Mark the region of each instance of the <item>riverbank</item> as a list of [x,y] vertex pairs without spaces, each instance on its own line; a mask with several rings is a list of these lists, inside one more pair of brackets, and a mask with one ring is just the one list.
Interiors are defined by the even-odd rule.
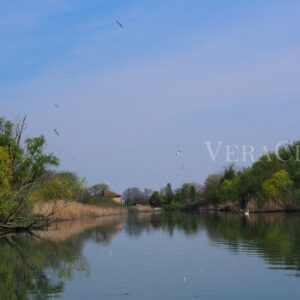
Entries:
[[150,206],[140,205],[133,206],[115,205],[93,205],[80,203],[75,201],[71,202],[67,202],[60,200],[53,204],[48,203],[43,203],[39,205],[34,208],[34,212],[46,216],[50,216],[56,220],[71,220],[92,218],[105,216],[124,215],[128,214],[129,211],[133,211],[139,213],[153,212],[153,210]]
[[[294,204],[288,204],[281,202],[273,203],[275,202],[268,201],[263,204],[265,205],[258,206],[256,202],[254,200],[250,200],[247,204],[245,210],[249,211],[251,213],[266,213],[289,212],[300,212],[300,206],[298,206]],[[210,211],[220,212],[239,213],[241,212],[241,208],[237,203],[229,202],[228,203],[222,204],[203,206],[199,208],[200,213],[201,212]]]

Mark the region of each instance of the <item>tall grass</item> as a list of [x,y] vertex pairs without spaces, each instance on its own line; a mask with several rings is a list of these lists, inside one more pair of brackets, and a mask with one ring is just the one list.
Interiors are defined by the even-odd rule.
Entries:
[[49,215],[52,211],[54,212],[53,217],[59,220],[67,220],[85,218],[114,215],[127,214],[127,208],[121,205],[114,203],[114,205],[102,204],[104,205],[93,205],[80,203],[75,201],[73,202],[66,202],[62,200],[58,200],[53,208],[52,204],[47,203],[43,203],[38,205],[34,208],[35,212],[41,214],[45,215]]

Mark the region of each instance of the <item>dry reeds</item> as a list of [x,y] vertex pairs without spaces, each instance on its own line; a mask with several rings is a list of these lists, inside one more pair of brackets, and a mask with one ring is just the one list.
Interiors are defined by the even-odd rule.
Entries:
[[66,202],[62,200],[59,200],[54,203],[56,204],[50,203],[42,203],[35,206],[34,211],[35,212],[46,216],[51,215],[58,220],[68,220],[86,218],[105,216],[127,214],[127,208],[123,207],[118,207],[106,205],[93,205],[83,204],[75,201],[73,202]]

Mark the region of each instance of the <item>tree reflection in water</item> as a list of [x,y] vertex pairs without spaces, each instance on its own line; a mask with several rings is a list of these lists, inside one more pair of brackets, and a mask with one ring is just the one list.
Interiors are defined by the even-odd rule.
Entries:
[[1,299],[45,299],[50,295],[59,295],[64,289],[64,283],[66,279],[70,280],[75,273],[81,272],[88,276],[90,268],[87,260],[82,254],[83,245],[86,240],[92,240],[98,243],[108,243],[113,235],[120,229],[120,218],[105,218],[86,221],[66,222],[59,223],[47,232],[37,232],[32,235],[27,233],[5,235],[0,238],[0,291]]
[[240,215],[212,213],[213,214],[173,213],[167,213],[160,216],[152,216],[151,221],[153,228],[162,228],[172,235],[175,230],[183,231],[187,235],[193,235],[202,230],[206,232],[213,245],[226,247],[230,252],[251,252],[261,257],[271,265],[270,268],[288,269],[295,270],[295,275],[298,276],[300,268],[300,214],[285,214],[281,213],[275,214],[262,214],[250,215],[248,218]]
[[151,230],[162,229],[167,232],[172,236],[175,231],[183,231],[186,236],[195,235],[201,230],[206,232],[213,246],[222,246],[232,252],[251,252],[261,257],[270,264],[270,268],[287,269],[296,270],[295,275],[298,276],[300,269],[300,214],[294,214],[275,213],[269,214],[253,214],[247,217],[236,214],[210,213],[202,213],[204,214],[192,213],[173,212],[148,215],[132,215],[125,226],[126,231],[129,235],[140,236],[143,231],[150,232]]
[[250,215],[248,219],[239,215],[221,214],[205,214],[181,213],[171,212],[173,213],[139,214],[131,214],[125,219],[118,216],[91,220],[58,223],[55,227],[46,232],[35,232],[35,236],[27,234],[12,234],[0,237],[0,291],[1,299],[45,299],[50,295],[54,296],[62,293],[67,280],[71,280],[78,271],[86,276],[90,275],[90,266],[87,259],[83,254],[84,244],[88,241],[95,243],[108,244],[114,235],[121,231],[134,238],[139,238],[144,232],[150,236],[158,230],[162,230],[173,236],[177,231],[184,232],[187,244],[189,238],[202,232],[206,233],[213,247],[221,247],[228,251],[235,253],[252,253],[268,262],[270,268],[292,270],[294,275],[298,276],[300,269],[300,215],[274,214]]

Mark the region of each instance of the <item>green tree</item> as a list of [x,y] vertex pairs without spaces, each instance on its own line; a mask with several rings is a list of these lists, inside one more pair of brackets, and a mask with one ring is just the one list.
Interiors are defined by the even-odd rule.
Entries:
[[181,197],[180,197],[183,203],[181,204],[188,204],[195,203],[197,199],[197,192],[194,184],[186,183],[184,184],[183,184],[178,192],[180,193]]
[[273,174],[271,178],[266,180],[263,184],[262,187],[262,191],[265,197],[275,200],[283,197],[287,197],[289,192],[290,192],[293,185],[293,181],[290,178],[288,172],[284,170],[281,170]]
[[105,193],[109,191],[110,191],[109,185],[108,185],[105,183],[99,183],[94,185],[89,188],[89,193],[90,191],[91,196],[95,196],[104,197]]
[[39,200],[48,201],[54,201],[59,200],[70,201],[76,199],[80,199],[84,192],[85,187],[84,186],[84,181],[78,178],[76,174],[69,172],[63,172],[55,173],[50,171],[43,179],[35,188],[30,195],[30,199],[34,202],[38,202]]
[[285,166],[285,168],[289,174],[290,177],[294,184],[295,189],[296,188],[300,188],[300,141],[295,141],[295,142],[281,146],[278,151],[278,155],[281,160]]
[[222,201],[222,202],[231,201],[235,201],[233,202],[239,201],[240,197],[239,188],[240,188],[239,183],[240,185],[240,177],[238,176],[236,176],[231,179],[227,179],[222,182],[219,189],[219,194]]
[[26,118],[15,124],[0,117],[0,146],[2,150],[0,155],[4,158],[0,167],[6,169],[8,165],[6,161],[9,161],[9,175],[1,180],[2,189],[5,184],[5,193],[1,195],[0,202],[1,211],[0,220],[4,223],[13,222],[19,219],[19,217],[27,218],[32,217],[32,204],[28,196],[32,190],[39,182],[48,169],[53,166],[57,166],[59,162],[57,158],[51,154],[46,154],[44,150],[46,142],[44,136],[29,138],[23,142],[23,134],[26,127]]
[[231,164],[226,167],[225,168],[222,175],[220,176],[222,176],[221,181],[221,183],[226,180],[231,180],[235,177],[236,173],[235,168],[233,164]]
[[169,205],[173,202],[174,198],[174,195],[171,184],[169,182],[161,191],[161,193],[163,196],[165,200],[165,204]]
[[160,192],[156,191],[155,190],[151,196],[150,195],[150,199],[149,201],[150,205],[156,207],[160,207],[164,205],[164,198]]
[[217,174],[211,174],[213,175],[209,175],[205,181],[204,188],[204,193],[203,193],[205,200],[209,203],[215,204],[219,203],[220,199],[219,193],[219,189],[221,181],[221,176]]
[[5,196],[8,192],[10,187],[10,178],[11,180],[10,171],[10,162],[9,155],[5,148],[1,147],[0,148],[0,198],[5,197]]

